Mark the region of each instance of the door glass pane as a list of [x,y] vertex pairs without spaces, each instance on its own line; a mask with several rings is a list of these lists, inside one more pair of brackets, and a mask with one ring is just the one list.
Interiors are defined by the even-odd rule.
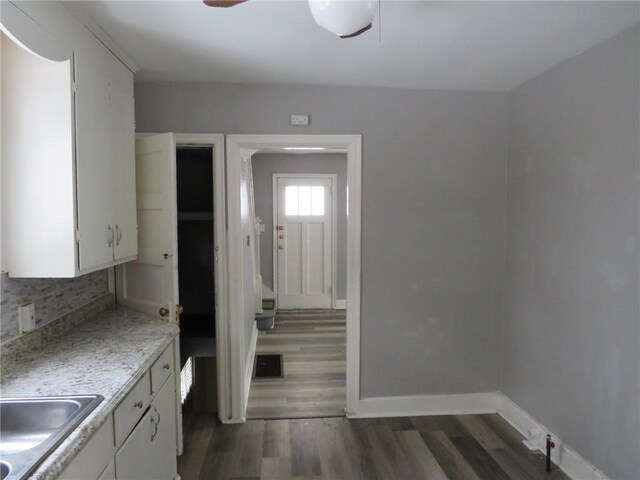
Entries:
[[298,210],[299,215],[311,215],[311,187],[307,186],[300,186],[299,189],[299,212]]
[[312,192],[312,210],[311,214],[315,216],[323,216],[325,212],[324,211],[325,204],[324,195],[324,186],[311,186]]
[[290,216],[325,216],[325,186],[285,186],[285,215]]
[[288,216],[298,216],[298,186],[286,186],[285,191],[285,214]]

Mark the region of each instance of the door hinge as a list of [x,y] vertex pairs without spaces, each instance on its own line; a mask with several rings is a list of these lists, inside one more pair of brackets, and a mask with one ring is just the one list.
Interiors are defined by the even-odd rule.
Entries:
[[78,86],[76,81],[73,81],[72,84],[72,91],[73,93],[77,93],[78,89]]
[[75,232],[75,239],[76,243],[80,243],[81,234],[80,229],[76,229]]

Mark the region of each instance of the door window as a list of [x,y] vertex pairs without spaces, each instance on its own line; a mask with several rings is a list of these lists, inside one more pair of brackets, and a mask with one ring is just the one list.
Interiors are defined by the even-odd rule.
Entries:
[[325,186],[285,186],[285,215],[290,216],[324,216],[325,212]]

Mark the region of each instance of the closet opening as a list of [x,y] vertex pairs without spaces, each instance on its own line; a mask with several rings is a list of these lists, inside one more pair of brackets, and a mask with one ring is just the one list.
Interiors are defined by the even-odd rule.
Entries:
[[183,309],[180,319],[180,337],[181,365],[183,369],[183,381],[192,384],[183,386],[183,413],[217,413],[215,319],[214,222],[214,190],[213,149],[209,147],[194,147],[178,146],[176,150],[178,254],[178,284],[180,303]]

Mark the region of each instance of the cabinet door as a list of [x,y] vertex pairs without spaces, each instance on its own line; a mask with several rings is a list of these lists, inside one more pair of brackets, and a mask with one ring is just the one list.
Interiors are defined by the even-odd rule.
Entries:
[[138,252],[138,246],[136,208],[135,151],[134,97],[133,92],[133,73],[116,58],[112,56],[109,67],[110,77],[110,117],[111,147],[113,166],[113,189],[114,195],[113,204],[114,210],[113,217],[115,238],[114,247],[114,260],[134,259]]
[[112,461],[106,468],[98,478],[97,480],[114,480],[116,479],[115,472],[115,468],[113,462]]
[[177,473],[176,421],[176,394],[173,373],[167,380],[159,392],[153,403],[158,422],[158,430],[157,434],[152,442],[153,446],[152,453],[153,458],[152,463],[155,468],[153,475],[149,478],[166,479],[173,479]]
[[160,391],[147,412],[116,454],[116,479],[121,480],[172,480],[177,472],[174,399],[175,393],[173,381],[167,381]]
[[110,121],[108,59],[111,53],[99,45],[92,46],[88,40],[80,50],[76,52],[76,81],[77,85],[76,102],[76,152],[78,227],[80,231],[79,256],[79,269],[86,271],[113,261],[113,249],[112,245],[115,235],[112,224],[112,173],[110,135]]

